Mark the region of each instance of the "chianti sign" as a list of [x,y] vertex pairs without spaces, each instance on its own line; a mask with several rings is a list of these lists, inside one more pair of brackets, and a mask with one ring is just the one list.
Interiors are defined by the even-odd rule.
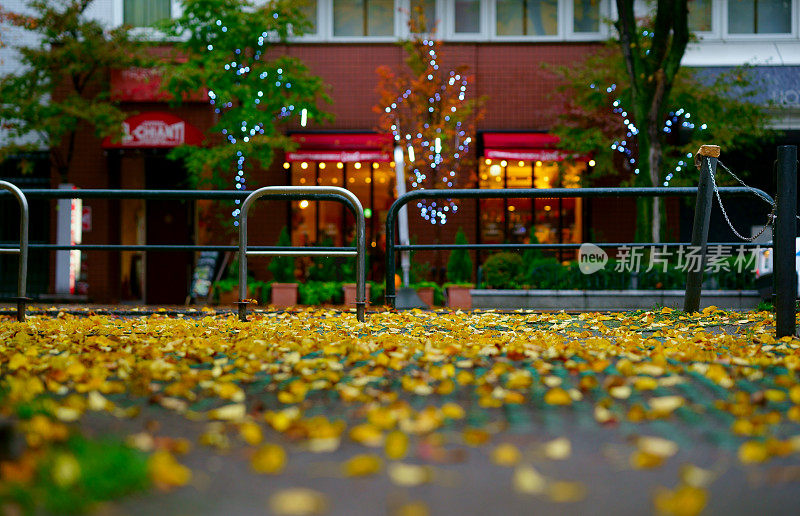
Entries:
[[202,134],[197,128],[177,117],[168,113],[158,112],[148,112],[130,117],[122,123],[122,138],[118,141],[112,142],[110,138],[106,138],[103,143],[103,148],[170,148],[186,144],[191,145],[200,145],[203,139]]

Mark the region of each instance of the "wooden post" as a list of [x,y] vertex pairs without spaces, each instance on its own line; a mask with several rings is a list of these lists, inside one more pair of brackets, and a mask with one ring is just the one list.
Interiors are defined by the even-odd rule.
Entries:
[[776,297],[775,307],[776,315],[776,338],[795,335],[796,331],[795,316],[795,307],[798,284],[796,270],[797,192],[797,146],[778,146],[778,157],[776,209],[776,219],[774,239],[774,267],[773,278]]
[[695,157],[695,164],[699,166],[700,174],[694,218],[691,246],[701,248],[701,259],[699,269],[695,271],[691,270],[687,273],[687,280],[684,304],[684,311],[691,313],[699,311],[702,281],[705,265],[709,226],[713,195],[712,177],[716,170],[720,150],[718,146],[704,145],[698,151]]

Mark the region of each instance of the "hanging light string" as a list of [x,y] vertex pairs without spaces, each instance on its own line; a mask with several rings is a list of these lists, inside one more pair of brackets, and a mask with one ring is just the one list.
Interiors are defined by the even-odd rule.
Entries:
[[[434,85],[433,92],[427,99],[429,120],[434,121],[444,108],[447,111],[442,118],[432,124],[428,122],[423,123],[422,130],[401,127],[401,110],[409,108],[415,94],[409,87],[390,104],[383,109],[393,122],[390,127],[396,144],[406,149],[412,170],[411,187],[417,189],[426,189],[426,184],[433,188],[452,188],[456,183],[456,163],[468,154],[471,137],[466,136],[462,121],[458,119],[458,107],[454,102],[447,106],[447,99],[455,98],[464,103],[468,84],[467,78],[461,74],[451,70],[446,80],[443,80],[439,67],[437,54],[432,39],[423,39],[422,44],[427,50],[426,54],[427,72],[424,79]],[[458,212],[458,203],[452,199],[435,201],[421,200],[417,203],[421,217],[433,224],[446,225],[448,214]],[[442,129],[448,126],[452,127],[455,134],[452,144],[446,140],[446,135]],[[452,152],[452,158],[448,159],[447,152]]]

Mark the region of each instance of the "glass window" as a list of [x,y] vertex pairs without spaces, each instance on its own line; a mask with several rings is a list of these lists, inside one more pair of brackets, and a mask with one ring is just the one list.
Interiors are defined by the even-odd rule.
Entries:
[[688,5],[688,19],[689,29],[693,32],[710,32],[712,29],[712,0],[689,0]]
[[558,0],[497,0],[496,7],[496,21],[497,35],[506,36],[533,35],[541,36],[558,34]]
[[318,25],[317,15],[318,11],[317,4],[317,0],[304,0],[299,7],[299,9],[309,24],[311,26],[306,29],[306,34],[316,34],[318,31]]
[[600,31],[600,0],[573,0],[573,32],[578,33],[596,33]]
[[480,20],[480,0],[454,0],[454,27],[455,33],[477,33],[481,31]]
[[362,36],[390,36],[394,34],[394,0],[334,0],[333,4],[334,12],[334,35],[355,37]]
[[124,0],[123,11],[123,24],[137,27],[143,27],[152,25],[161,20],[171,17],[171,0]]
[[436,0],[411,0],[410,5],[412,17],[418,17],[421,15],[425,23],[424,32],[429,32],[433,31],[436,25]]
[[[582,199],[576,198],[552,199],[543,198],[539,199],[480,199],[480,243],[531,243],[534,238],[541,243],[580,243],[582,238]],[[586,163],[567,164],[563,162],[521,161],[483,159],[479,167],[479,187],[483,189],[526,188],[548,189],[561,187],[576,188],[580,186],[581,178],[586,168]],[[569,252],[556,253],[562,259],[569,258]]]
[[785,34],[791,32],[791,20],[792,16],[791,0],[730,0],[728,4],[728,13],[729,33],[734,34]]

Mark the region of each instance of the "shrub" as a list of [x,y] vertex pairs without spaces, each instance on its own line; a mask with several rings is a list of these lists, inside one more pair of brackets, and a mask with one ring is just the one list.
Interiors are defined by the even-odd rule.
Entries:
[[[447,265],[446,277],[450,283],[468,283],[471,281],[473,264],[467,249],[453,249],[450,253]],[[459,229],[455,237],[455,244],[467,244],[468,241],[462,228]]]
[[340,304],[343,300],[342,287],[341,282],[309,281],[303,284],[300,284],[298,288],[299,300],[302,305]]
[[[311,264],[307,270],[307,279],[313,281],[321,281],[325,282],[336,281],[340,279],[337,273],[340,269],[334,257],[316,255],[311,258]],[[333,247],[333,240],[327,236],[315,245],[319,247]]]
[[[272,274],[275,282],[286,283],[295,283],[295,258],[287,256],[274,256],[268,265],[268,269]],[[277,244],[279,246],[292,246],[287,227],[283,226]]]
[[518,288],[523,280],[523,262],[522,258],[519,254],[504,252],[492,255],[483,263],[483,272],[487,288],[508,289]]
[[545,289],[567,289],[571,288],[575,289],[580,288],[581,279],[575,275],[571,267],[563,265],[554,258],[541,258],[530,261],[524,261],[526,267],[526,271],[524,275],[524,282],[532,288]]

